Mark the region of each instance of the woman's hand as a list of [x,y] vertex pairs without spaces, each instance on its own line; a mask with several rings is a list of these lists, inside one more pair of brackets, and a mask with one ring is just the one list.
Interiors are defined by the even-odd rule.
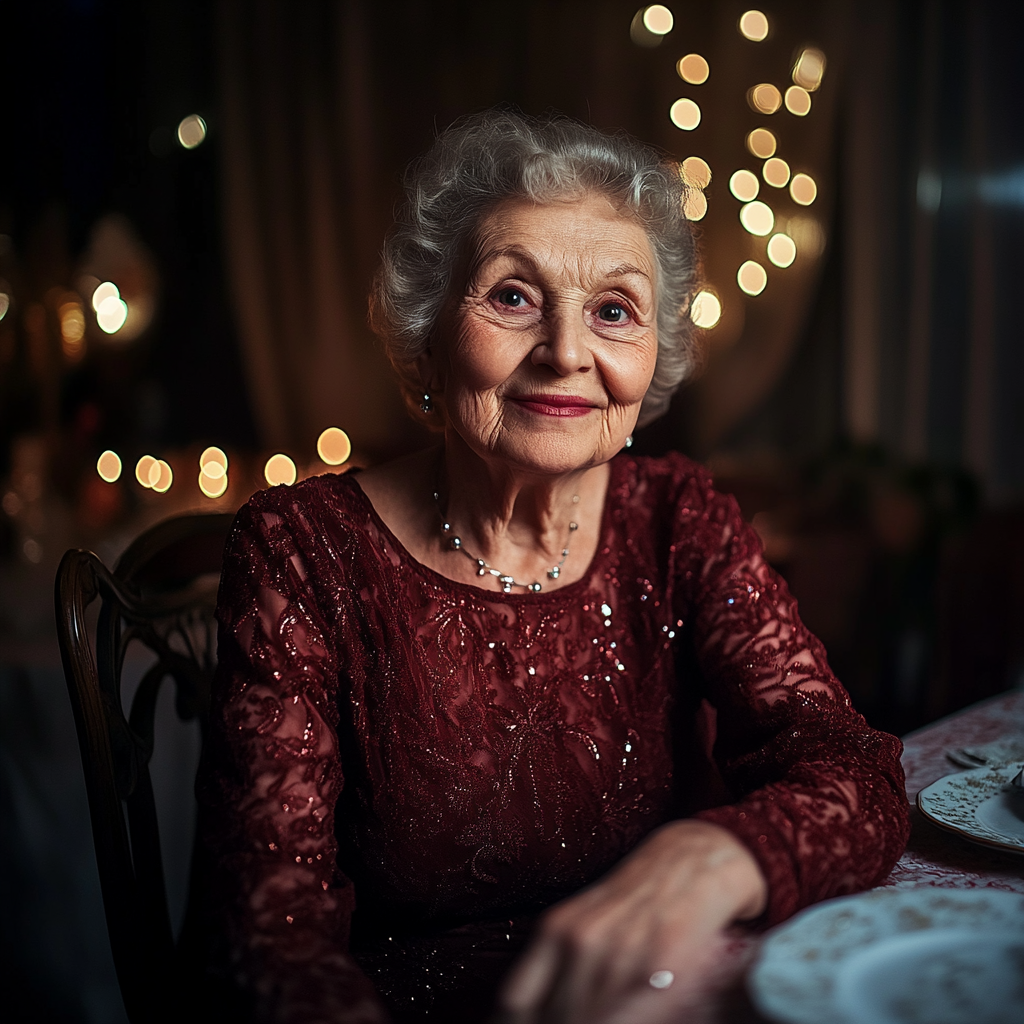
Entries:
[[[647,1024],[673,1020],[689,1000],[704,963],[724,927],[734,921],[755,918],[765,909],[768,888],[756,860],[738,840],[724,828],[697,820],[681,820],[659,828],[599,882],[545,912],[537,936],[511,971],[500,996],[501,1020],[513,1024]],[[667,973],[671,972],[672,982],[660,989],[650,982],[668,980]]]

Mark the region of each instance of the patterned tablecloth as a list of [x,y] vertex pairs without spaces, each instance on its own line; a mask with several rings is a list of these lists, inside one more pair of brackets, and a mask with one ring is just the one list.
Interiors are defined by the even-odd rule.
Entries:
[[[1016,690],[965,709],[906,736],[903,740],[905,748],[902,760],[906,774],[907,794],[911,804],[912,829],[908,847],[883,886],[931,885],[958,889],[988,887],[1024,893],[1024,857],[988,849],[938,829],[923,818],[914,803],[918,792],[940,778],[964,770],[947,757],[946,751],[975,746],[1015,736],[1024,736],[1024,690]],[[702,990],[682,1019],[687,1024],[761,1024],[766,1020],[752,1007],[744,984],[746,973],[756,957],[762,938],[738,933],[717,954],[713,968],[706,974]]]

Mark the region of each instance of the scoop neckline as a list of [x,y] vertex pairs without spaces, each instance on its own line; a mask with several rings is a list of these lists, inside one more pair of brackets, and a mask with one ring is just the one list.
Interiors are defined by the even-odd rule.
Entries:
[[554,590],[519,594],[491,591],[472,584],[454,580],[421,562],[410,552],[382,518],[358,481],[358,469],[350,471],[341,478],[348,478],[354,484],[358,498],[383,535],[391,542],[403,562],[409,563],[422,575],[444,585],[461,589],[481,599],[517,603],[524,602],[537,604],[586,587],[589,583],[598,566],[599,559],[604,556],[603,550],[610,525],[611,505],[610,496],[617,487],[619,474],[624,463],[624,456],[615,455],[609,462],[609,477],[601,516],[598,544],[586,569],[578,580]]

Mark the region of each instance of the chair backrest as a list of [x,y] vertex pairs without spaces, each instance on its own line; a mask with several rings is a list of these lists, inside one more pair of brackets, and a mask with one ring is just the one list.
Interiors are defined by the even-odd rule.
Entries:
[[[156,809],[149,769],[154,743],[154,719],[159,691],[166,678],[174,681],[176,713],[184,720],[198,719],[204,734],[216,656],[215,602],[225,540],[233,518],[231,514],[191,514],[167,520],[146,531],[126,550],[111,573],[91,551],[69,550],[60,564],[54,589],[58,639],[80,744],[104,906],[114,962],[128,1017],[133,1024],[165,1020],[181,989],[164,880]],[[156,661],[145,671],[126,715],[122,695],[122,672],[127,648],[136,641],[154,653]],[[97,597],[100,603],[93,647],[86,610]]]

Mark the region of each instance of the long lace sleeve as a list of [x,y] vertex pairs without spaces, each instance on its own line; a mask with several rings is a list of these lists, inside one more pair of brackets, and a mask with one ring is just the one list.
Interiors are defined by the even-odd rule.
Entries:
[[199,788],[205,846],[212,868],[211,894],[219,971],[244,995],[250,1017],[258,1021],[347,1024],[384,1021],[385,1014],[371,986],[347,952],[349,923],[354,904],[352,885],[337,869],[334,810],[343,782],[338,750],[335,692],[339,675],[327,625],[318,609],[300,545],[288,525],[281,495],[266,491],[240,511],[228,544],[219,599],[219,664],[207,750]]
[[765,923],[775,923],[817,900],[863,889],[882,882],[902,852],[909,830],[899,740],[868,727],[831,671],[822,645],[802,624],[785,582],[765,563],[759,538],[743,520],[734,500],[715,493],[705,478],[699,488],[704,494],[684,507],[680,528],[703,536],[688,564],[680,567],[688,586],[696,652],[711,704],[717,708],[718,732],[714,754],[725,781],[739,799],[731,805],[701,812],[699,817],[727,827],[747,845],[760,864],[770,888]]

